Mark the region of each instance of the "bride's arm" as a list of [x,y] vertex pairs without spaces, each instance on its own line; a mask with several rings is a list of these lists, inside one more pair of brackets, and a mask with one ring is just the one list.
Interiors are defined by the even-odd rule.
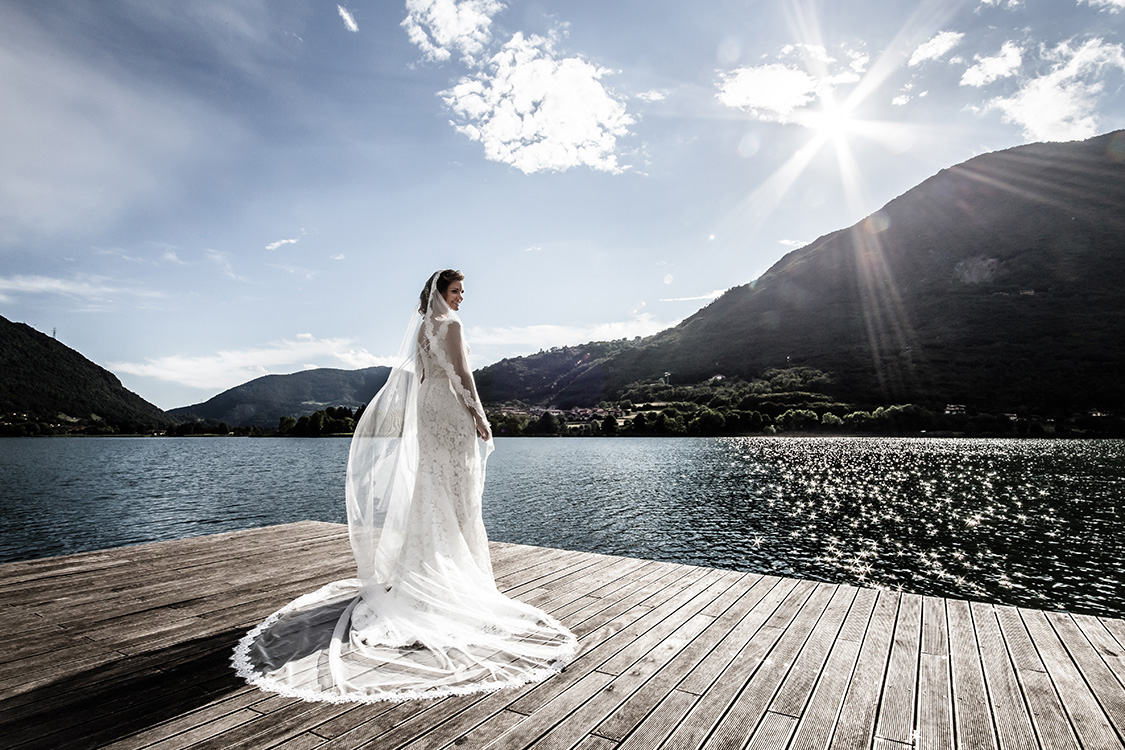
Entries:
[[483,411],[483,406],[476,389],[475,382],[470,370],[463,339],[460,320],[452,320],[447,324],[446,343],[446,352],[453,369],[452,375],[460,386],[458,391],[474,419],[477,431],[484,440],[491,440],[491,430]]

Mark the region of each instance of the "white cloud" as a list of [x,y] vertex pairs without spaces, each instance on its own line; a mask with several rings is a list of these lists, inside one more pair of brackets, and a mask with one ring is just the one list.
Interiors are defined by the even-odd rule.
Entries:
[[1021,7],[1022,3],[1022,0],[981,0],[981,5],[984,6],[1000,7],[1008,9],[1015,9]]
[[651,91],[642,92],[635,95],[635,98],[642,101],[650,103],[654,102],[663,101],[668,97],[665,92],[657,90],[649,90]]
[[187,263],[179,258],[177,254],[174,250],[168,250],[161,256],[163,260],[179,265],[187,265]]
[[88,276],[69,279],[56,278],[38,275],[15,275],[6,277],[0,276],[0,301],[11,301],[11,294],[22,295],[39,295],[44,294],[59,295],[94,301],[105,301],[110,298],[122,294],[137,297],[161,297],[160,293],[149,290],[126,286],[107,278],[98,276]]
[[803,247],[809,243],[803,240],[782,239],[777,242],[784,246],[794,248],[798,248]]
[[862,51],[848,51],[848,56],[850,61],[849,66],[855,73],[865,73],[870,60],[870,55]]
[[1094,8],[1112,13],[1118,13],[1125,9],[1125,0],[1079,0],[1079,4],[1085,2]]
[[410,41],[419,47],[428,59],[439,62],[449,60],[454,50],[460,52],[464,62],[475,66],[477,56],[481,55],[491,40],[491,30],[492,16],[505,8],[504,4],[496,0],[408,0],[406,4],[408,15],[402,22]]
[[679,321],[663,322],[656,320],[650,313],[642,313],[629,320],[614,322],[570,326],[564,325],[535,325],[520,327],[471,328],[468,337],[475,350],[487,348],[501,348],[511,351],[531,351],[558,346],[569,346],[596,341],[606,341],[639,336],[649,336],[676,325]]
[[266,245],[265,249],[272,251],[277,249],[282,246],[289,244],[294,244],[298,243],[300,238],[294,238],[290,239],[284,239],[276,241]]
[[940,59],[960,43],[964,36],[961,32],[942,31],[918,47],[910,57],[908,65],[912,67],[927,61]]
[[976,64],[966,70],[961,79],[960,84],[978,87],[988,84],[998,79],[1012,76],[1017,73],[1022,63],[1022,50],[1018,45],[1008,40],[1002,46],[1000,53],[993,57],[978,57]]
[[268,374],[282,374],[318,366],[330,366],[354,368],[393,364],[394,358],[373,356],[364,350],[355,348],[353,340],[342,338],[319,339],[309,334],[298,334],[295,338],[272,342],[264,346],[220,351],[213,354],[196,356],[174,355],[138,362],[113,362],[106,365],[111,371],[152,378],[200,389],[224,390]]
[[609,71],[577,57],[556,58],[552,39],[516,33],[478,74],[463,78],[456,86],[440,94],[460,121],[453,123],[458,131],[483,145],[487,159],[512,165],[524,172],[561,171],[580,165],[611,172],[622,172],[616,157],[617,138],[626,135],[633,120],[622,103],[615,99],[600,82]]
[[703,295],[672,298],[661,298],[659,302],[675,302],[696,301],[715,300],[727,291],[726,289],[718,289]]
[[665,285],[669,285],[673,283],[675,277],[670,273],[664,275],[663,282]]
[[343,254],[335,254],[337,255],[330,256],[332,260],[337,261],[342,261],[346,259],[346,256]]
[[863,50],[844,50],[845,62],[841,63],[821,45],[800,44],[783,46],[775,60],[754,66],[743,66],[732,71],[719,73],[717,98],[726,106],[748,112],[756,119],[766,122],[809,124],[818,116],[812,110],[816,102],[835,100],[834,91],[842,86],[859,82],[870,58]]
[[745,67],[720,75],[718,99],[728,107],[745,110],[764,121],[785,123],[794,121],[794,113],[814,100],[818,84],[818,80],[805,71],[779,63],[770,63],[761,66]]
[[1112,69],[1125,70],[1125,52],[1120,44],[1109,44],[1095,37],[1074,50],[1067,41],[1043,52],[1043,58],[1053,64],[1049,72],[1036,78],[1025,81],[1013,96],[993,98],[981,110],[999,109],[1003,121],[1021,126],[1025,139],[1036,141],[1080,140],[1097,134],[1096,101],[1104,88],[1104,77]]

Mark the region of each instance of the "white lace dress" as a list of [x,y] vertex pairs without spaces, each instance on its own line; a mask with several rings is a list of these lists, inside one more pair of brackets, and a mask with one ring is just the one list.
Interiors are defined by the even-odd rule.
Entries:
[[235,650],[233,664],[241,676],[264,689],[309,700],[366,702],[427,698],[491,690],[541,680],[562,669],[576,654],[576,639],[564,626],[538,609],[501,594],[494,582],[481,506],[486,460],[493,445],[476,438],[476,423],[483,418],[457,316],[436,299],[415,326],[414,347],[407,346],[405,360],[365,412],[352,443],[348,476],[349,529],[359,577],[334,582],[285,606],[244,637]]

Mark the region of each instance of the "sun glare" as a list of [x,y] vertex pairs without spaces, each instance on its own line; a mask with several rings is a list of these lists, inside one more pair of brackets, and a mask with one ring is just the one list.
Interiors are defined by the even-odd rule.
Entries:
[[809,116],[808,124],[816,133],[830,139],[835,140],[842,138],[854,129],[854,121],[850,114],[842,107],[827,104],[821,111]]

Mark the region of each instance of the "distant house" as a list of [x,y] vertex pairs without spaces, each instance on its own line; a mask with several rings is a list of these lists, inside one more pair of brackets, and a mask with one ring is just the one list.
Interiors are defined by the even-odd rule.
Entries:
[[947,415],[966,415],[966,406],[958,404],[947,404],[944,413]]

